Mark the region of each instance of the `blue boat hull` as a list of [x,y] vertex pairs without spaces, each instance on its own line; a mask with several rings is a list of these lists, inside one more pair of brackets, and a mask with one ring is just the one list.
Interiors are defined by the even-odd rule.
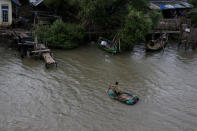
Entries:
[[117,100],[124,103],[128,105],[132,105],[136,104],[139,100],[140,99],[136,96],[129,93],[125,92],[120,93],[117,97],[117,95],[112,92],[114,91],[108,91],[108,94],[110,98]]

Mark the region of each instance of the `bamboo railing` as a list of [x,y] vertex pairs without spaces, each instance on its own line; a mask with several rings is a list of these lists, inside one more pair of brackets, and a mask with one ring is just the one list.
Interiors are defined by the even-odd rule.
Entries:
[[176,31],[180,30],[181,23],[182,25],[183,23],[189,25],[187,26],[191,26],[191,20],[189,19],[180,18],[176,18],[174,19],[162,19],[159,23],[159,25],[157,29],[161,30],[165,30]]

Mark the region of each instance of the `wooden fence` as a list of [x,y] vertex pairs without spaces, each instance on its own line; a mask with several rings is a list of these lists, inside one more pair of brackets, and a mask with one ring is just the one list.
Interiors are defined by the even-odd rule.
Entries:
[[191,20],[189,19],[182,18],[179,18],[175,19],[163,19],[161,20],[157,29],[162,30],[178,31],[180,30],[181,24],[187,24],[190,28],[191,24]]
[[191,28],[190,38],[189,36],[189,38],[191,42],[197,42],[197,28]]

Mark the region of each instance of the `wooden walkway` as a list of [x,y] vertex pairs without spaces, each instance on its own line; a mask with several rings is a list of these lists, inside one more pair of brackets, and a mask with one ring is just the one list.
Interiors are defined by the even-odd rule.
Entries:
[[37,38],[34,38],[28,34],[32,34],[30,32],[21,30],[14,30],[9,32],[17,42],[19,48],[21,52],[21,55],[22,57],[27,56],[27,55],[29,51],[30,55],[36,56],[40,56],[43,57],[43,58],[45,62],[45,65],[48,69],[49,65],[55,64],[57,67],[57,64],[55,60],[53,58],[51,54],[52,54],[50,49],[43,44],[39,44],[37,40]]
[[57,63],[55,61],[51,56],[49,52],[45,53],[42,54],[42,55],[47,64],[52,64]]
[[164,34],[162,33],[171,34],[180,34],[180,31],[176,31],[166,30],[155,30],[151,32],[154,34],[161,34],[159,33]]

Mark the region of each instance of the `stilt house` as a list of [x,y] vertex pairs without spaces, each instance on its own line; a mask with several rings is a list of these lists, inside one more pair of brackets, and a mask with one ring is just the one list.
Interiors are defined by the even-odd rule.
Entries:
[[191,21],[187,19],[183,19],[188,11],[193,8],[193,5],[192,5],[185,0],[150,0],[150,9],[153,10],[158,10],[162,12],[163,18],[160,23],[159,27],[158,28],[162,30],[172,30],[174,31],[179,30],[181,24],[184,23],[190,25],[191,23]]

